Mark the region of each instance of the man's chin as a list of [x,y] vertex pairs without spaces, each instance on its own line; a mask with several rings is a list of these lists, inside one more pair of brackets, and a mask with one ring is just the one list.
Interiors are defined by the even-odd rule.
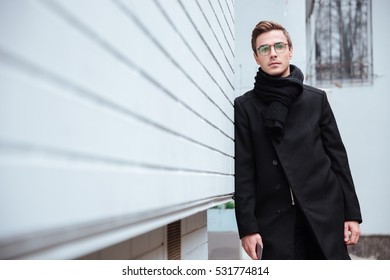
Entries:
[[289,75],[289,68],[287,69],[283,69],[282,67],[278,67],[268,68],[268,67],[265,69],[263,69],[264,72],[271,76],[284,77]]

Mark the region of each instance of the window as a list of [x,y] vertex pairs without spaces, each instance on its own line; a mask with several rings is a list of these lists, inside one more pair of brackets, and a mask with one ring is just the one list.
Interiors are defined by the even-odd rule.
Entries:
[[317,85],[324,86],[339,86],[359,84],[371,84],[373,79],[372,60],[371,17],[371,0],[350,0],[346,1],[336,0],[316,0],[314,26],[314,37],[315,49],[314,47],[315,68],[312,74],[315,78]]

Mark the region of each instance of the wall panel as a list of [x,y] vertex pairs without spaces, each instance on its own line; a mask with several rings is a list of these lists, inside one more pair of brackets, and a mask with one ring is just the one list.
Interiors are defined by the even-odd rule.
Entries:
[[71,258],[85,255],[196,213],[228,199],[233,191],[234,171],[233,79],[234,40],[230,33],[234,25],[232,1],[204,1],[159,0],[133,1],[116,0],[56,1],[0,0],[0,258]]

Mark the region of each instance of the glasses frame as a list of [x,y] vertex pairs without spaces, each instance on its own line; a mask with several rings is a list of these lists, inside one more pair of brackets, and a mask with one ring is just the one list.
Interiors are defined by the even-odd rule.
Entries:
[[[290,44],[282,42],[276,42],[276,43],[272,45],[266,44],[262,45],[257,48],[258,53],[263,56],[266,56],[270,54],[271,52],[271,47],[273,47],[275,52],[278,54],[284,53],[286,50],[287,49],[286,46],[290,47]],[[265,47],[263,46],[267,46],[269,47],[269,51],[267,53],[263,54],[260,52],[260,48]],[[280,51],[275,48],[275,44],[276,45],[278,44],[283,44],[285,46],[284,50]]]

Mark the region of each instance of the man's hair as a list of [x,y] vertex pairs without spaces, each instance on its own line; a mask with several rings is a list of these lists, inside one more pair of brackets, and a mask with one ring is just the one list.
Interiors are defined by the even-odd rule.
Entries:
[[252,36],[251,40],[252,48],[253,52],[257,55],[256,48],[256,40],[257,38],[260,34],[268,32],[272,30],[282,30],[287,39],[287,43],[289,44],[290,48],[292,48],[292,42],[288,32],[287,31],[283,26],[278,23],[271,21],[260,21],[255,27],[252,32]]

